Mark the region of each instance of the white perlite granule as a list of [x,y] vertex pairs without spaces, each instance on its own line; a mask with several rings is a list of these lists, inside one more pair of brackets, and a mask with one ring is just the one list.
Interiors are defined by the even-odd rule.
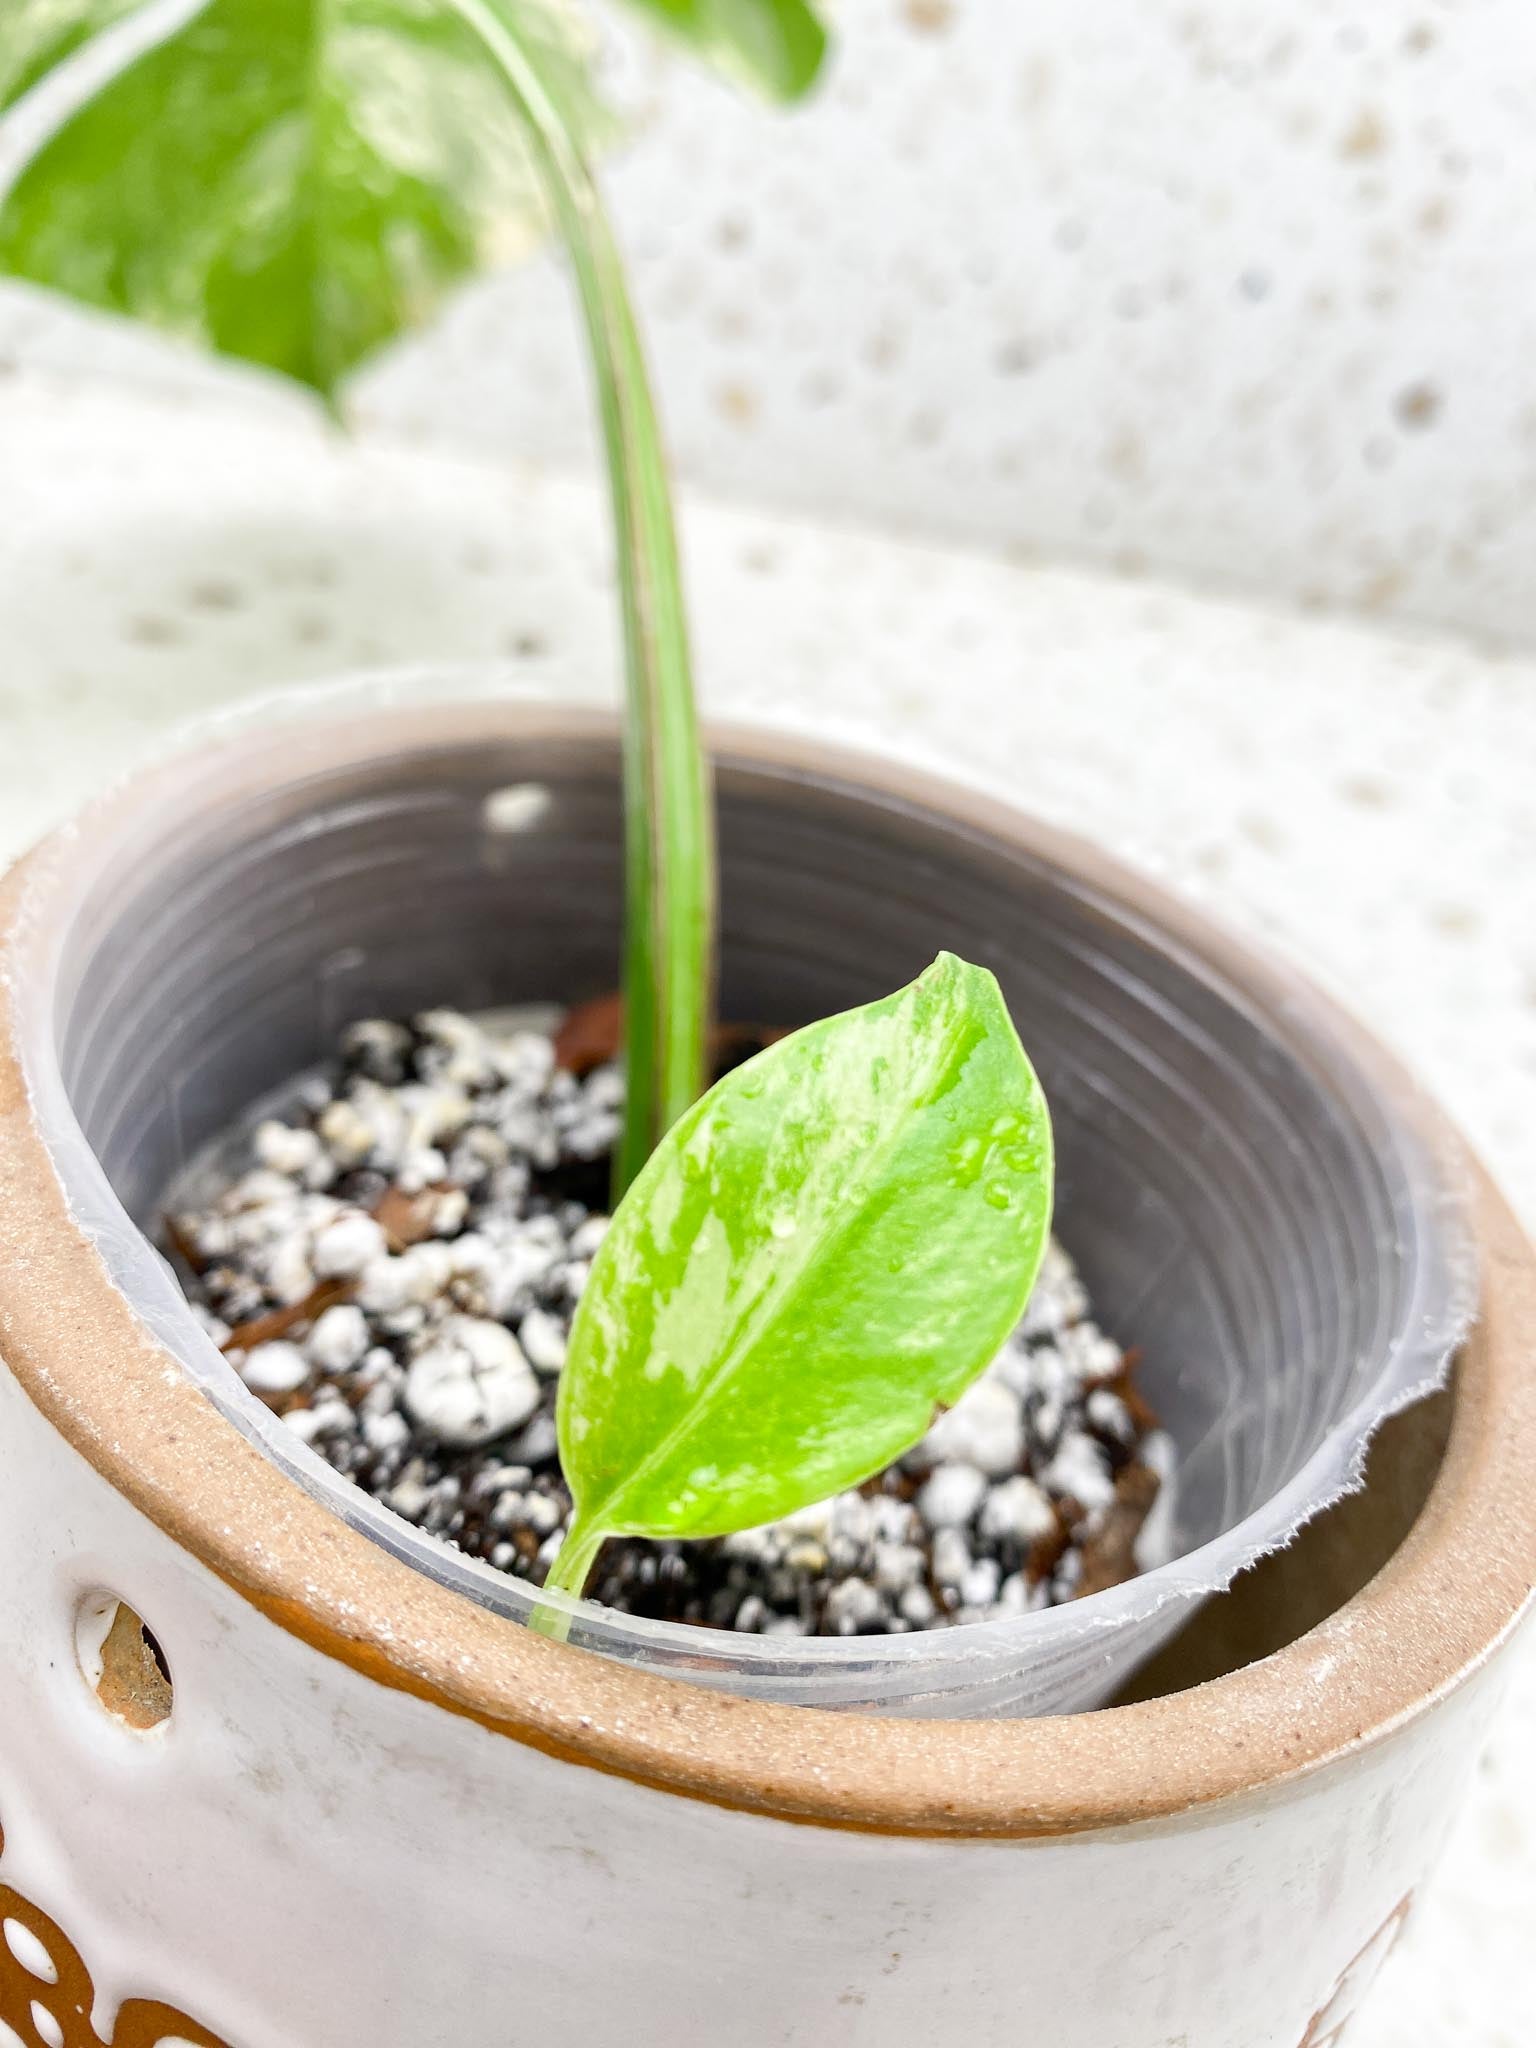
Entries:
[[[607,1221],[599,1210],[622,1100],[621,1077],[606,1065],[580,1079],[556,1066],[553,1041],[540,1031],[496,1029],[441,1009],[406,1024],[369,1019],[345,1032],[334,1077],[302,1083],[294,1110],[253,1128],[240,1170],[173,1220],[190,1299],[244,1381],[329,1463],[429,1535],[541,1583],[571,1512],[555,1445],[554,1408],[571,1319]],[[1150,1427],[1121,1350],[1089,1320],[1086,1296],[1068,1256],[1053,1242],[1025,1316],[994,1362],[916,1448],[871,1482],[768,1526],[701,1543],[611,1542],[588,1589],[593,1598],[630,1611],[778,1635],[885,1633],[1019,1614],[1096,1589],[1154,1561],[1145,1540],[1170,1541],[1171,1441]]]

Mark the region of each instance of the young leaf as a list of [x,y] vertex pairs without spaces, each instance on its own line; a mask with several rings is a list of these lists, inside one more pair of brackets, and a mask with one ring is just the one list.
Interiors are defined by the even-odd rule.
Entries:
[[807,0],[630,0],[631,5],[659,22],[726,73],[773,98],[790,101],[806,92],[818,74],[828,44],[824,28]]
[[1024,1309],[1048,1237],[1053,1149],[1046,1104],[991,974],[943,953],[915,983],[886,999],[809,1026],[727,1075],[670,1130],[615,1215],[583,1293],[559,1390],[559,1450],[577,1513],[548,1583],[579,1592],[604,1536],[688,1537],[720,1534],[776,1518],[866,1478],[912,1445],[990,1361]]
[[[162,39],[115,71],[79,104],[62,92],[58,119],[0,200],[0,269],[160,326],[197,343],[290,375],[331,398],[344,374],[386,340],[421,321],[458,279],[533,242],[543,221],[524,128],[482,39],[442,0],[210,0],[202,8],[172,10]],[[0,7],[0,112],[41,84],[67,84],[58,67],[132,10],[121,0],[26,0]],[[598,119],[566,17],[544,0],[485,0],[492,17],[515,24],[522,48],[570,132],[590,132]]]

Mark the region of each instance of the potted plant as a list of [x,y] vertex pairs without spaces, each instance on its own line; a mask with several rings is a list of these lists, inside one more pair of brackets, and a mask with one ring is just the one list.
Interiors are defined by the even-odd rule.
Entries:
[[[725,1013],[777,1027],[840,1013],[950,948],[991,965],[1046,1074],[1062,1146],[1062,1228],[1162,1355],[1201,1361],[1168,1381],[1170,1417],[1229,1452],[1193,1472],[1184,1557],[1071,1608],[877,1640],[719,1642],[478,1575],[341,1481],[222,1360],[143,1234],[176,1167],[264,1090],[302,1071],[348,1018],[584,996],[606,985],[626,874],[627,1180],[656,1143],[593,1296],[621,1343],[666,1287],[633,1270],[698,1132],[713,891],[665,488],[621,285],[557,107],[510,14],[458,8],[517,90],[579,255],[610,428],[633,686],[625,738],[567,714],[368,690],[321,701],[291,729],[237,732],[111,796],[7,884],[3,1326],[8,1584],[0,2017],[26,2040],[465,2041],[577,2027],[594,2040],[1013,2039],[1023,2011],[1066,2043],[1327,2041],[1346,2020],[1429,1858],[1492,1691],[1493,1658],[1530,1591],[1532,1391],[1517,1336],[1533,1294],[1529,1254],[1493,1195],[1481,1197],[1484,1321],[1463,1353],[1454,1432],[1428,1508],[1370,1587],[1277,1656],[1184,1696],[1033,1724],[989,1718],[1141,1654],[1181,1611],[1345,1479],[1369,1420],[1431,1384],[1464,1307],[1441,1128],[1392,1068],[1321,1001],[1085,849],[939,789],[738,735],[720,739]],[[967,1378],[1017,1310],[1042,1238],[1042,1126],[1033,1114],[976,1180],[1015,1236],[1002,1287],[966,1269]],[[814,1093],[813,1031],[713,1098],[752,1123],[750,1084]],[[902,1045],[925,1042],[913,1006],[986,1012],[990,987],[948,968],[898,1008]],[[993,1008],[976,1027],[1013,1106],[1033,1100],[1010,1028]],[[1222,1369],[1263,1372],[1264,1400],[1222,1403]],[[703,1920],[713,1946],[679,1967],[676,1930]],[[527,912],[495,942],[510,886]]]

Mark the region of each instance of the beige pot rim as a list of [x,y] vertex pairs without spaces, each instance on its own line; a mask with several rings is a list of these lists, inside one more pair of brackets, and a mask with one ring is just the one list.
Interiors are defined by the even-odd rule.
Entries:
[[[1445,1460],[1425,1510],[1387,1566],[1347,1605],[1278,1654],[1187,1692],[1098,1713],[1029,1721],[902,1720],[771,1705],[714,1692],[549,1641],[437,1584],[342,1522],[263,1455],[183,1375],[112,1283],[95,1247],[72,1218],[35,1116],[14,1044],[12,974],[0,978],[0,1353],[36,1406],[124,1497],[275,1622],[371,1678],[563,1759],[686,1796],[788,1819],[875,1832],[1009,1836],[1060,1834],[1143,1822],[1275,1784],[1383,1737],[1477,1669],[1513,1628],[1531,1600],[1536,1554],[1536,1254],[1486,1174],[1476,1176],[1482,1312],[1460,1355],[1454,1421]],[[1221,954],[1251,987],[1265,984],[1270,970],[1187,907],[1085,843],[968,791],[878,760],[765,733],[731,732],[731,752],[865,783],[1018,845],[1132,904],[1171,939]],[[609,729],[609,722],[549,708],[482,704],[460,714],[547,733]],[[32,855],[0,885],[0,940],[9,948]],[[1392,1075],[1391,1058],[1318,996],[1371,1069]]]

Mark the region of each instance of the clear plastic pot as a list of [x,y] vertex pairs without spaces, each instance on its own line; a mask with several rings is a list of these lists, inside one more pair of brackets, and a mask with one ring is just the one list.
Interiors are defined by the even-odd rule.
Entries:
[[[1059,1162],[1057,1224],[1110,1331],[1142,1352],[1141,1382],[1180,1447],[1175,1560],[1075,1604],[1013,1619],[891,1637],[789,1641],[650,1622],[573,1602],[572,1642],[726,1690],[809,1706],[962,1717],[1068,1711],[1097,1705],[1206,1597],[1357,1480],[1372,1427],[1437,1384],[1472,1311],[1473,1264],[1461,1200],[1461,1159],[1437,1117],[1393,1064],[1309,985],[1091,849],[978,797],[874,760],[742,732],[717,735],[724,916],[722,999],[726,1014],[790,1025],[890,990],[947,947],[995,969],[1054,1106]],[[580,999],[617,977],[622,841],[616,728],[599,718],[475,693],[463,677],[345,684],[243,716],[117,790],[36,856],[14,960],[22,1066],[72,1207],[141,1317],[229,1418],[314,1495],[396,1555],[490,1609],[525,1620],[534,1589],[431,1540],[335,1474],[250,1395],[195,1322],[167,1265],[146,1240],[165,1190],[188,1159],[257,1100],[323,1056],[340,1026],[358,1015]]]

